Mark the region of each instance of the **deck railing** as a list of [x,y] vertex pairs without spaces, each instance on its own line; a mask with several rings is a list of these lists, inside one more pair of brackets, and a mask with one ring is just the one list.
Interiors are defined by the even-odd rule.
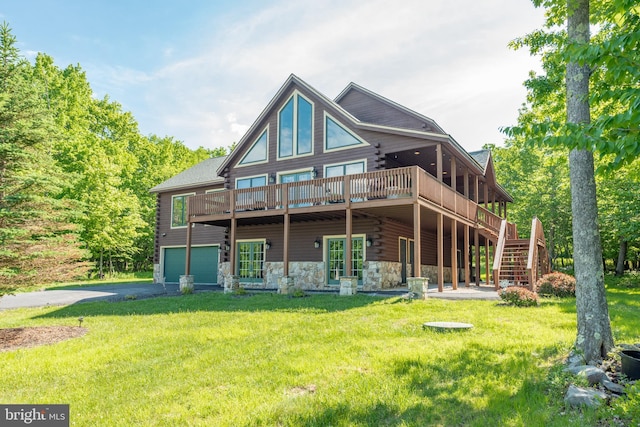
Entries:
[[475,222],[497,235],[501,224],[502,218],[477,204],[451,188],[417,166],[407,167],[288,183],[283,183],[251,188],[218,191],[202,195],[190,196],[189,201],[189,215],[193,218],[205,216],[216,216],[245,211],[280,209],[287,207],[291,209],[349,202],[356,203],[380,199],[414,198],[414,194],[443,208]]

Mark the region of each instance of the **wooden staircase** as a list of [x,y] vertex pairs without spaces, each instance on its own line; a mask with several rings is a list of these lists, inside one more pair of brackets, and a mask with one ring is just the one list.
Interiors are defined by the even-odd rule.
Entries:
[[498,273],[497,282],[508,281],[514,285],[525,285],[529,284],[527,269],[527,265],[529,250],[529,239],[508,239],[505,242],[502,254],[501,264]]
[[535,217],[532,222],[531,237],[527,239],[519,239],[513,225],[504,220],[501,226],[494,257],[493,270],[493,277],[496,290],[507,281],[509,286],[524,286],[534,291],[537,279],[550,272],[544,235],[541,222]]

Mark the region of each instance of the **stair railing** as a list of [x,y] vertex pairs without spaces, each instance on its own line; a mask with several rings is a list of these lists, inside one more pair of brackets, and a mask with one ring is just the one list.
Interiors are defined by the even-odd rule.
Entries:
[[[540,248],[543,248],[543,255],[546,250],[546,242],[541,221],[537,217],[533,217],[529,246],[529,251],[527,265],[527,272],[530,288],[532,291],[536,291],[536,280],[543,274],[549,273],[547,271],[539,271],[539,264]],[[548,270],[548,269],[543,266],[543,270]]]
[[499,278],[503,254],[508,232],[508,221],[504,218],[501,223],[496,249],[494,254],[493,267],[492,269],[493,275],[494,286],[497,290],[499,287]]

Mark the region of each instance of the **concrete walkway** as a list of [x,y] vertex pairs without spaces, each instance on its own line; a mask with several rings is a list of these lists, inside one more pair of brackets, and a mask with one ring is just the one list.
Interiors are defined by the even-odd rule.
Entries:
[[[0,310],[30,307],[59,306],[68,305],[76,303],[105,300],[110,301],[121,301],[133,296],[137,299],[147,298],[165,295],[179,295],[179,288],[177,284],[168,284],[164,286],[160,284],[138,283],[124,284],[39,291],[4,296],[0,298]],[[445,284],[444,292],[438,292],[437,285],[429,285],[428,298],[459,300],[500,300],[497,292],[490,286],[473,286],[467,287],[459,286],[457,290],[453,290],[450,284]],[[366,292],[366,294],[383,296],[402,295],[409,293],[407,288],[396,288],[388,290],[375,292]],[[195,292],[222,291],[220,286],[195,285]],[[274,292],[275,290],[261,290],[261,291]]]

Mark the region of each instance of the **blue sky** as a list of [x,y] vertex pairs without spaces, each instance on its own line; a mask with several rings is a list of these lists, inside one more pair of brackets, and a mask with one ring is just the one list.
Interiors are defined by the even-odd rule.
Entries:
[[300,0],[248,1],[184,0],[4,0],[0,6],[0,19],[9,23],[23,55],[32,59],[38,51],[50,55],[59,68],[79,64],[84,70],[97,98],[107,95],[134,115],[142,133],[172,136],[193,148],[226,146],[238,141],[292,72],[332,99],[351,81],[432,118],[470,152],[487,143],[501,144],[504,138],[497,129],[516,123],[517,111],[526,97],[522,83],[531,69],[539,69],[538,61],[524,52],[509,51],[507,42],[543,25],[543,11],[534,8],[530,0]]

